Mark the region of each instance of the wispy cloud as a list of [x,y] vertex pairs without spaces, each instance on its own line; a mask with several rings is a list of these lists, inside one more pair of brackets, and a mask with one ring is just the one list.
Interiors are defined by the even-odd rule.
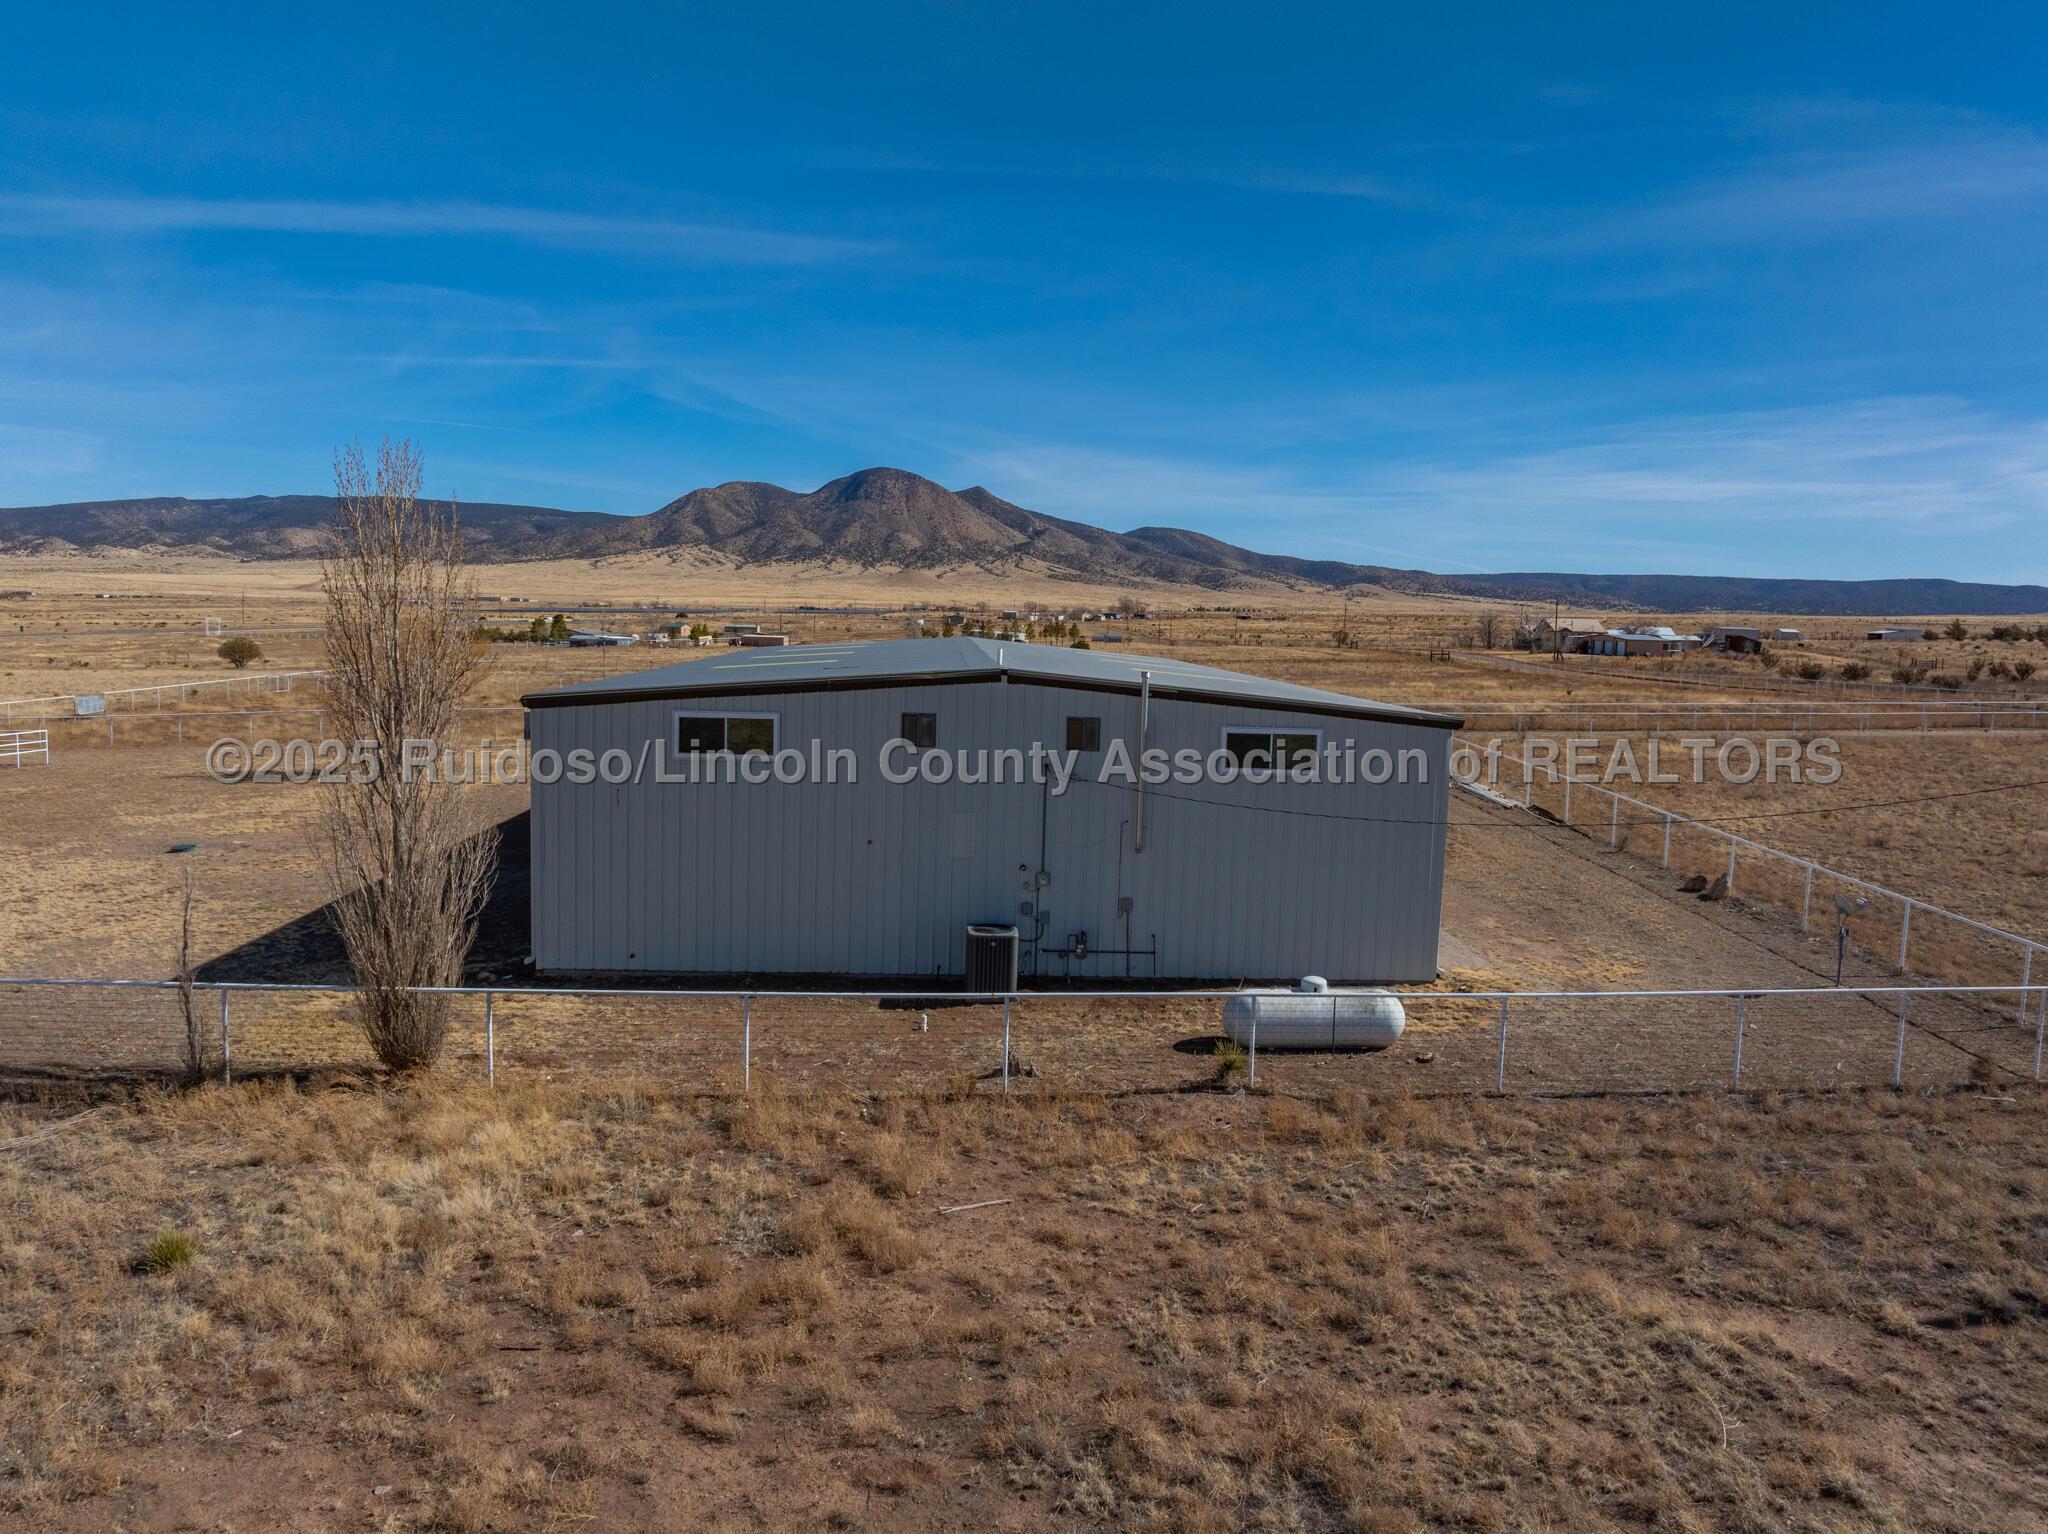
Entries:
[[1919,533],[2040,526],[2048,507],[2048,420],[2001,418],[1942,396],[1864,400],[1816,407],[1673,418],[1596,433],[1573,445],[1464,463],[1412,463],[1382,476],[1376,495],[1386,503],[1480,517],[1493,524],[1530,515],[1578,520],[1711,518],[1764,530],[1814,522]]
[[1357,169],[1304,166],[1252,160],[1209,163],[1042,158],[1006,162],[992,159],[945,161],[883,149],[839,148],[815,155],[810,164],[881,173],[1054,180],[1059,179],[1169,183],[1321,198],[1358,199],[1412,207],[1444,207],[1445,199],[1429,188]]
[[1778,410],[1684,416],[1575,431],[1575,442],[1533,449],[1498,439],[1491,447],[1459,439],[1376,466],[1211,464],[1199,458],[1060,444],[1016,445],[963,454],[962,469],[1019,503],[1124,528],[1146,522],[1192,526],[1256,548],[1452,571],[1533,568],[1756,570],[1815,575],[1907,573],[1931,551],[1953,557],[1953,538],[1992,537],[2017,564],[1986,578],[2038,579],[2048,551],[2048,419],[2000,417],[1946,397],[1898,397]]
[[469,201],[336,201],[293,199],[212,199],[173,197],[97,197],[18,193],[0,195],[0,234],[22,237],[132,237],[184,232],[225,231],[399,239],[442,238],[486,239],[655,253],[679,260],[759,265],[809,265],[877,256],[893,249],[886,243],[665,218],[504,205]]
[[97,465],[102,441],[93,434],[73,430],[0,423],[0,475],[24,479],[86,472]]
[[1569,252],[1634,245],[1719,246],[1806,240],[1856,234],[1877,225],[1952,219],[2048,206],[2048,139],[2018,131],[1992,134],[1943,133],[1911,142],[1849,150],[1802,150],[1769,155],[1736,173],[1695,183],[1639,206],[1590,216],[1542,245]]
[[[1291,552],[1369,562],[1423,563],[1426,555],[1410,541],[1385,542],[1325,535],[1332,520],[1358,527],[1357,513],[1368,498],[1351,485],[1316,483],[1285,468],[1220,464],[1098,447],[1040,443],[991,448],[961,455],[961,472],[988,483],[1000,495],[1034,508],[1126,530],[1139,525],[1170,525],[1202,531],[1267,552]],[[1309,529],[1318,547],[1305,550],[1300,534]]]

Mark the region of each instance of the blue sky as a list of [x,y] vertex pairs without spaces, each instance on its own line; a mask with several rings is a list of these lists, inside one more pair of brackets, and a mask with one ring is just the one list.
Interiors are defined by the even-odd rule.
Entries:
[[1271,551],[1428,567],[2048,580],[2048,10],[2013,8],[1531,6],[798,4],[647,7],[17,7],[0,26],[0,505],[135,495],[322,491],[338,441],[410,434],[426,448],[432,488],[464,497],[640,513],[698,485],[743,477],[805,487],[884,463],[1110,527],[1180,524]]

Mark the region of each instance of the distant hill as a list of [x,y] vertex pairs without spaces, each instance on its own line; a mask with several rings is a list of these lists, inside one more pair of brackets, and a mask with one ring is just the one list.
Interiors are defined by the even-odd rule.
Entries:
[[[642,517],[490,503],[461,505],[464,535],[477,559],[490,562],[704,552],[740,562],[907,570],[967,567],[1039,578],[1177,585],[1222,593],[1281,585],[1301,589],[1380,588],[1409,594],[1564,602],[1572,605],[1663,612],[1721,611],[1814,614],[2028,614],[2048,612],[2048,587],[1978,584],[1922,578],[1852,582],[1671,575],[1596,575],[1550,572],[1454,575],[1261,553],[1180,528],[1144,526],[1124,534],[1028,510],[975,486],[957,492],[904,470],[873,467],[804,494],[767,483],[737,481],[693,491]],[[120,549],[198,552],[257,559],[305,558],[317,553],[335,507],[331,497],[296,495],[209,499],[170,497],[0,509],[0,553],[38,554]]]
[[[0,509],[0,552],[36,552],[35,544],[62,543],[78,549],[161,549],[180,552],[212,552],[265,560],[316,556],[334,514],[334,498],[317,494],[197,499],[173,496]],[[611,527],[632,520],[611,515],[489,503],[461,505],[461,520],[473,546],[512,558],[575,557],[603,553]]]

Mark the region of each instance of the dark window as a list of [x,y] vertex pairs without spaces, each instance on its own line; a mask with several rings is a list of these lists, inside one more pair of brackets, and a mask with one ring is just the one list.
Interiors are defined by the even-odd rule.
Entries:
[[1273,748],[1276,761],[1291,769],[1313,767],[1319,750],[1319,737],[1311,733],[1282,733],[1273,735]]
[[1093,752],[1100,749],[1100,718],[1096,716],[1069,716],[1066,721],[1066,750],[1077,752]]
[[725,721],[722,717],[682,716],[678,721],[678,749],[680,754],[712,753],[725,750]]
[[727,749],[738,755],[762,754],[773,755],[775,748],[775,721],[770,718],[731,717],[726,720],[726,733]]
[[1225,749],[1240,768],[1264,769],[1271,765],[1271,735],[1267,732],[1233,732],[1225,734]]
[[1242,770],[1258,772],[1278,767],[1289,771],[1314,766],[1320,750],[1320,737],[1312,732],[1300,732],[1249,730],[1229,730],[1224,734],[1224,748]]
[[736,755],[774,754],[776,721],[768,717],[729,716],[685,714],[678,717],[677,734],[679,754],[690,755],[730,751]]
[[936,713],[904,713],[901,717],[901,737],[916,749],[929,749],[936,747]]

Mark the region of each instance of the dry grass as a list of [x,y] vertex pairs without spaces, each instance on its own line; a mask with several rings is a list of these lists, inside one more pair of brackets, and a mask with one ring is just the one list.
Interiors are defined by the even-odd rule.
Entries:
[[[1500,1103],[1392,1098],[872,1099],[762,1091],[749,1100],[676,1098],[645,1083],[607,1087],[239,1089],[144,1097],[0,1160],[0,1203],[15,1212],[0,1258],[0,1498],[15,1517],[53,1528],[375,1524],[379,1528],[1038,1526],[1217,1528],[2036,1527],[2048,1505],[2048,1308],[2038,1276],[2048,1256],[2048,1105],[2036,1094]],[[136,1257],[160,1231],[185,1236],[189,1259],[152,1271]],[[992,1197],[1013,1202],[948,1216],[940,1208]]]

